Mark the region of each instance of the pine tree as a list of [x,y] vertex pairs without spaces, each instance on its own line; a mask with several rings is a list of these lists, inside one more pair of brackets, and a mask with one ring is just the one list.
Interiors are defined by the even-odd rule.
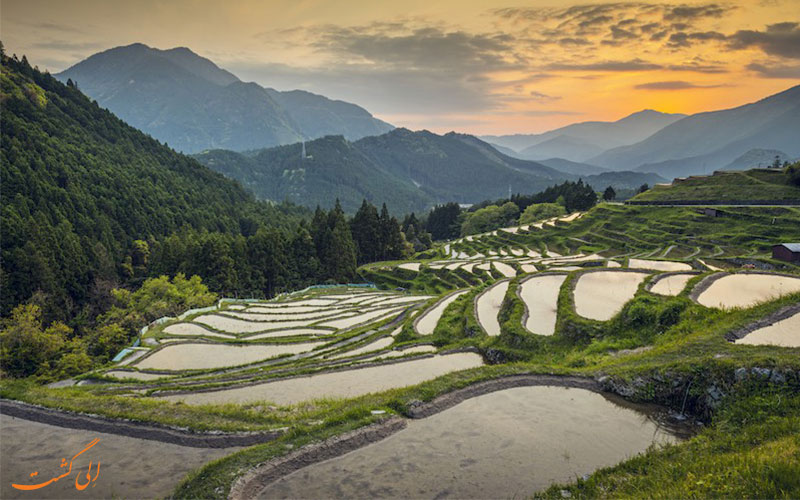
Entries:
[[360,208],[351,221],[352,236],[357,248],[359,263],[373,262],[379,260],[381,256],[380,240],[379,235],[379,216],[375,207],[364,199]]

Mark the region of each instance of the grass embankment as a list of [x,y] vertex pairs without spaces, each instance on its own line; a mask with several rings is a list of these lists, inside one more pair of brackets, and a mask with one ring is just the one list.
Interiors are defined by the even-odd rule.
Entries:
[[800,239],[800,230],[797,223],[800,218],[800,209],[793,207],[736,207],[726,208],[722,217],[711,217],[700,214],[696,208],[641,206],[626,206],[602,204],[595,207],[582,217],[569,223],[558,223],[555,228],[533,229],[529,232],[478,239],[453,245],[456,250],[471,253],[484,253],[498,245],[536,250],[546,249],[564,255],[582,252],[587,254],[600,252],[607,256],[635,256],[684,260],[701,259],[757,258],[777,267],[791,266],[785,262],[771,261],[771,245],[783,241],[794,241]]
[[788,176],[781,170],[754,169],[746,171],[720,171],[710,176],[691,177],[670,185],[657,185],[649,190],[634,197],[629,201],[638,202],[700,201],[712,202],[722,202],[726,201],[745,202],[752,200],[763,201],[780,201],[793,200],[800,204],[800,187],[790,184]]

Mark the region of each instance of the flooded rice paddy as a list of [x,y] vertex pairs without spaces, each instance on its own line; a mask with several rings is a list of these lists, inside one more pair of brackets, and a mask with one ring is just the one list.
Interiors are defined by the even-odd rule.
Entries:
[[318,342],[268,345],[251,344],[245,345],[198,343],[191,343],[171,344],[162,348],[135,364],[136,368],[145,369],[178,370],[209,369],[247,364],[274,357],[287,354],[294,354],[310,351],[324,343]]
[[478,321],[489,336],[498,336],[501,332],[501,328],[498,319],[498,314],[509,286],[509,281],[503,281],[497,283],[484,291],[476,300],[476,316]]
[[770,325],[758,329],[737,340],[735,344],[752,345],[770,345],[786,347],[800,347],[800,312],[789,317],[778,321]]
[[474,353],[456,353],[375,366],[324,373],[310,376],[298,377],[242,387],[209,392],[202,392],[165,396],[164,399],[195,404],[247,403],[266,400],[283,405],[295,404],[305,401],[323,398],[350,398],[381,391],[413,385],[453,372],[483,365],[483,357]]
[[774,299],[780,296],[792,293],[800,292],[800,278],[771,274],[742,273],[728,275],[716,280],[698,296],[697,301],[704,306],[718,308],[751,307],[759,303]]
[[561,286],[566,278],[566,274],[547,275],[535,276],[522,282],[518,288],[520,297],[525,304],[527,315],[524,326],[530,332],[542,335],[553,335],[555,332],[558,298]]
[[649,275],[646,273],[615,271],[599,271],[584,274],[580,276],[574,291],[574,300],[576,311],[579,315],[591,319],[601,321],[609,320],[621,310],[625,303],[633,298],[640,283]]
[[697,275],[692,274],[674,274],[655,279],[658,280],[651,286],[650,291],[657,294],[667,296],[676,296],[684,290],[689,280]]
[[588,390],[557,387],[523,387],[504,390],[473,398],[433,416],[408,423],[408,427],[385,439],[336,458],[303,468],[270,484],[258,494],[260,498],[523,498],[556,482],[567,482],[602,467],[611,466],[644,451],[650,446],[677,442],[679,438],[650,417],[651,407],[623,404]]
[[[161,498],[168,496],[188,472],[204,464],[234,452],[240,448],[216,449],[186,447],[165,443],[91,431],[64,428],[0,414],[0,431],[3,435],[0,445],[0,498],[11,499]],[[98,442],[74,461],[70,475],[37,490],[25,491],[12,488],[11,484],[40,484],[65,472],[60,467],[62,457],[68,460],[97,438]],[[86,474],[92,461],[92,477],[96,477],[89,487],[81,491],[76,490],[76,479],[81,484],[87,483]],[[29,476],[34,471],[39,473],[33,478]]]

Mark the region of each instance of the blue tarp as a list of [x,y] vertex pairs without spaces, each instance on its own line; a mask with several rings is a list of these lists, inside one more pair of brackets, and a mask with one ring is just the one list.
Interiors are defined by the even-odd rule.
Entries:
[[132,349],[128,348],[123,348],[112,360],[112,362],[118,362],[120,361],[133,351]]

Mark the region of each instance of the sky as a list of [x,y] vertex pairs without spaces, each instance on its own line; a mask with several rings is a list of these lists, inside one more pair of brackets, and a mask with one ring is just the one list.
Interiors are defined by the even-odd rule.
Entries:
[[55,73],[107,48],[139,42],[162,50],[183,45],[243,79],[281,90],[302,89],[358,104],[393,125],[442,133],[452,130],[476,134],[536,133],[583,120],[613,121],[644,108],[673,113],[693,113],[738,106],[800,84],[800,0],[741,0],[729,3],[652,1],[640,2],[512,0],[346,0],[0,0],[0,36],[8,53],[25,54],[31,63]]

